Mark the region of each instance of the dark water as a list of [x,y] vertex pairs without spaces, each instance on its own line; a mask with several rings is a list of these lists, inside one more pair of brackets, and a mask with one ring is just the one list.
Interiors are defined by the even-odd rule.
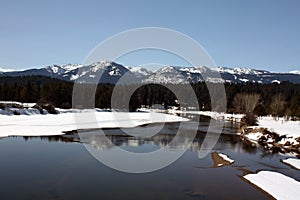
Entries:
[[[12,137],[0,139],[0,199],[269,199],[270,197],[241,178],[243,174],[265,170],[277,171],[300,180],[299,172],[280,162],[283,156],[264,151],[246,142],[241,141],[239,137],[233,134],[237,131],[228,123],[213,151],[222,152],[236,161],[231,165],[212,169],[214,163],[210,154],[202,159],[198,159],[198,151],[206,133],[199,131],[193,143],[187,152],[179,159],[168,167],[154,172],[143,174],[130,174],[114,170],[102,164],[91,156],[84,147],[79,138],[74,135],[51,137]],[[120,129],[105,130],[105,132],[114,144],[128,151],[137,152],[147,152],[156,150],[166,145],[174,136],[174,131],[178,127],[178,123],[166,124],[164,128],[158,135],[145,139],[138,139],[124,135]],[[108,145],[94,143],[93,147],[100,151],[115,148]],[[200,127],[201,131],[208,124],[204,122]]]

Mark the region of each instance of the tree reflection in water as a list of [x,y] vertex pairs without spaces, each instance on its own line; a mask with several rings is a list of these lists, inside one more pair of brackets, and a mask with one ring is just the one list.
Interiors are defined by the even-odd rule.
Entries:
[[[70,143],[75,142],[87,144],[98,150],[103,150],[113,148],[115,144],[117,147],[126,146],[138,148],[144,145],[151,145],[156,146],[160,148],[181,148],[184,144],[184,138],[181,138],[170,146],[170,142],[174,139],[178,124],[173,123],[171,124],[166,124],[160,133],[148,138],[140,138],[128,135],[120,129],[104,129],[102,130],[110,141],[108,141],[102,136],[97,133],[97,130],[87,131],[86,137],[79,137],[77,131],[68,132],[64,135],[54,136],[44,136],[40,137],[32,136],[25,136],[23,137],[25,141],[38,138],[44,140],[51,142],[59,142]],[[214,149],[226,148],[235,149],[238,151],[243,151],[250,154],[256,154],[260,147],[246,140],[241,140],[239,136],[235,134],[238,130],[230,123],[225,126],[223,131]],[[208,133],[199,130],[194,140],[189,149],[191,151],[199,151],[205,136]],[[266,150],[262,149],[262,157],[271,156],[280,152],[280,150]],[[203,127],[198,129],[203,131]],[[143,126],[138,128],[142,130]]]

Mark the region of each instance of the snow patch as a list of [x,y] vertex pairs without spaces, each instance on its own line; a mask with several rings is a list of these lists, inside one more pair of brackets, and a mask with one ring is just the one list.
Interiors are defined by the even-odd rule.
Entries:
[[109,73],[110,76],[121,76],[120,70],[118,68],[114,67],[112,67],[112,69]]
[[274,80],[270,83],[275,83],[279,84],[282,83],[278,80]]
[[300,159],[291,158],[287,158],[289,159],[282,160],[282,162],[290,165],[300,170]]
[[252,142],[257,143],[257,141],[264,135],[260,132],[255,132],[257,133],[250,133],[244,136],[248,139],[248,140]]
[[72,75],[70,79],[71,80],[75,80],[79,78],[79,75],[77,73],[76,75]]
[[[242,114],[236,114],[222,113],[211,111],[190,111],[184,110],[168,109],[168,113],[177,114],[197,114],[205,116],[208,116],[214,119],[219,120],[234,120],[239,121],[245,116]],[[144,108],[140,110],[144,110],[146,111],[149,110]]]
[[249,80],[248,79],[240,78],[239,80],[243,82],[249,82]]
[[128,70],[129,70],[133,73],[138,74],[142,74],[140,75],[147,76],[151,74],[153,72],[149,70],[142,67],[134,67],[130,68],[129,66]]
[[263,118],[259,118],[258,121],[259,126],[266,128],[271,131],[275,132],[281,136],[285,135],[288,137],[294,137],[292,138],[300,137],[300,121],[287,121],[283,118],[278,118],[280,119],[276,120],[272,117],[261,117]]
[[194,67],[187,67],[179,68],[179,71],[188,72],[186,73],[200,74],[205,73],[207,70],[207,68],[203,66],[201,66],[196,68]]
[[225,83],[225,80],[221,78],[217,78],[207,77],[206,80],[207,82],[216,83]]
[[219,67],[217,68],[212,68],[212,70],[217,71],[222,73],[237,74],[239,75],[244,74],[248,74],[257,75],[266,73],[270,73],[268,71],[252,69],[248,68],[231,68],[223,67]]
[[66,70],[66,72],[74,71],[72,70],[78,69],[83,67],[85,65],[79,64],[66,64],[64,65],[63,65],[60,67]]
[[215,168],[219,168],[218,167],[231,165],[231,164],[235,161],[231,159],[226,155],[221,153],[213,152],[212,151],[211,155],[213,162],[214,160],[214,165],[211,167]]
[[217,154],[221,157],[222,157],[222,158],[230,163],[233,163],[234,161],[234,160],[229,158],[227,155],[220,153]]
[[284,200],[299,199],[300,193],[300,182],[299,182],[294,179],[284,175],[276,172],[266,171],[261,171],[256,174],[249,174],[244,176],[244,178],[253,184],[257,186],[268,193],[272,196],[277,199]]

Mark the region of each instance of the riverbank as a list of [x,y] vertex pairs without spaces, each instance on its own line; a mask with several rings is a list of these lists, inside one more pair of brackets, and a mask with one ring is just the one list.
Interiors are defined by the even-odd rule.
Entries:
[[[237,134],[241,136],[242,138],[251,142],[262,146],[266,149],[277,152],[286,153],[294,153],[300,157],[300,121],[288,121],[283,118],[275,118],[267,116],[257,118],[257,126],[249,126],[241,127],[240,131]],[[239,123],[244,116],[243,114],[237,114],[221,113],[209,111],[189,111],[169,109],[165,112],[183,116],[187,114],[195,114],[207,116],[211,117],[212,119],[229,121]],[[155,111],[154,109],[150,111]]]
[[258,120],[258,126],[253,126],[245,127],[241,129],[241,137],[253,143],[258,144],[269,150],[276,151],[283,153],[295,153],[300,156],[300,121],[287,121],[283,118],[275,119],[272,117],[259,117]]
[[175,122],[188,121],[188,119],[172,115],[160,113],[132,112],[112,112],[100,109],[70,110],[65,110],[59,109],[60,113],[58,114],[41,114],[30,108],[26,109],[22,108],[17,111],[21,114],[16,115],[8,114],[6,111],[0,110],[0,113],[6,112],[4,114],[0,114],[0,137],[15,136],[41,136],[62,135],[66,132],[81,129],[111,128],[129,128],[154,123],[162,123]]

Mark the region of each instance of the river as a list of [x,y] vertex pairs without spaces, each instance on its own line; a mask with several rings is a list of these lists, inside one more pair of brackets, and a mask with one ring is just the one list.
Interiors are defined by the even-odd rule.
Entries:
[[[186,152],[176,161],[163,169],[148,173],[134,174],[117,171],[108,167],[97,160],[87,151],[83,143],[98,151],[114,151],[115,145],[124,150],[136,153],[145,153],[154,151],[161,148],[165,148],[174,137],[180,123],[167,123],[157,135],[149,138],[138,138],[126,135],[119,129],[108,129],[103,131],[114,145],[108,145],[99,141],[83,140],[75,135],[43,137],[9,137],[0,139],[0,199],[173,199],[270,199],[268,195],[244,180],[242,176],[248,173],[254,173],[261,170],[277,171],[300,180],[300,173],[279,161],[286,157],[278,153],[269,152],[246,141],[242,141],[236,134],[235,124],[227,123],[213,150],[227,155],[234,160],[233,164],[216,168],[210,153],[205,158],[199,159],[198,152],[206,134],[204,130],[209,124],[205,120],[200,123],[199,130],[193,142]],[[191,122],[184,122],[187,128]],[[160,124],[152,124],[153,128]],[[144,127],[138,127],[140,131]]]

